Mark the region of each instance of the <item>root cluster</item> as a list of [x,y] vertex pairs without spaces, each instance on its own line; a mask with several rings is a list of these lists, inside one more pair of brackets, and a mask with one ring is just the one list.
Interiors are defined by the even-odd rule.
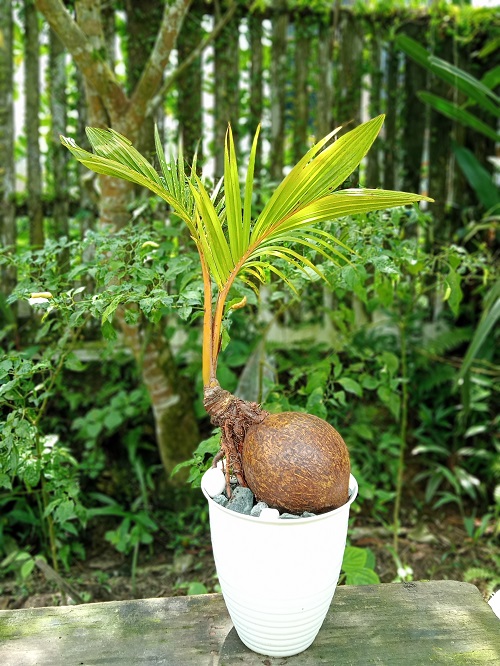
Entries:
[[221,448],[213,462],[214,467],[221,458],[226,457],[225,473],[226,477],[226,488],[229,497],[231,493],[229,482],[230,470],[235,475],[240,485],[247,487],[242,460],[242,454],[244,442],[248,428],[253,425],[260,423],[268,416],[268,412],[261,409],[257,403],[243,400],[223,389],[218,384],[214,386],[204,387],[204,406],[211,419],[212,424],[221,428]]

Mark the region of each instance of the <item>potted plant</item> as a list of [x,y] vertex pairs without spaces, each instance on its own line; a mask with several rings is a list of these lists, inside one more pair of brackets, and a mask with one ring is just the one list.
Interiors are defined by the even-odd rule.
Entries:
[[[304,413],[269,414],[254,403],[244,401],[224,390],[217,381],[217,362],[221,347],[224,318],[230,309],[245,306],[245,299],[235,303],[229,296],[235,280],[242,279],[256,291],[271,273],[294,288],[288,278],[272,260],[276,258],[323,277],[320,268],[300,250],[312,250],[317,256],[341,265],[349,262],[349,247],[317,224],[353,214],[409,204],[426,198],[415,194],[374,189],[337,189],[358,166],[378,134],[384,119],[381,115],[336,138],[338,128],[314,145],[282,181],[255,220],[251,213],[258,128],[252,146],[242,192],[231,127],[226,132],[223,185],[210,194],[196,171],[196,160],[187,174],[183,159],[166,158],[157,131],[155,137],[161,174],[122,136],[112,130],[88,128],[87,133],[95,154],[79,148],[72,139],[61,137],[62,142],[81,163],[98,173],[119,177],[146,187],[160,196],[185,223],[198,250],[204,289],[202,364],[205,409],[221,431],[221,449],[202,481],[202,489],[209,503],[212,540],[218,575],[225,601],[240,638],[251,649],[270,656],[287,656],[305,650],[313,641],[323,621],[336,588],[345,546],[349,508],[357,493],[357,484],[351,474],[348,450],[340,435],[326,421]],[[257,517],[223,506],[226,500],[242,493],[265,503],[269,509]],[[277,518],[279,511],[288,513],[289,518]]]

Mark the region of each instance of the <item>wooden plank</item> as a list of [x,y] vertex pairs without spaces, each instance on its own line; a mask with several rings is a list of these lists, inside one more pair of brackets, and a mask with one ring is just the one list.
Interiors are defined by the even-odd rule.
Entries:
[[330,611],[316,640],[308,650],[292,658],[258,658],[245,648],[233,630],[228,636],[222,649],[219,666],[255,666],[264,664],[268,666],[311,666],[339,664],[343,666],[362,666],[370,664],[382,664],[386,666],[425,666],[429,664],[459,664],[470,666],[477,664],[500,665],[500,623],[474,585],[451,581],[426,583],[391,584],[372,586],[338,588]]
[[165,666],[216,666],[220,646],[232,626],[220,594],[202,596],[109,602],[83,605],[0,612],[0,665],[5,666],[136,666],[142,664],[151,664]]
[[213,595],[100,603],[77,606],[0,611],[0,665],[5,666],[134,666],[142,664],[177,666],[309,666],[340,664],[356,666],[379,664],[390,666],[422,666],[430,664],[495,665],[500,664],[500,622],[473,585],[450,581],[356,587],[352,586],[339,587],[326,620],[314,644],[302,654],[280,659],[254,654],[244,647],[232,629],[221,595]]

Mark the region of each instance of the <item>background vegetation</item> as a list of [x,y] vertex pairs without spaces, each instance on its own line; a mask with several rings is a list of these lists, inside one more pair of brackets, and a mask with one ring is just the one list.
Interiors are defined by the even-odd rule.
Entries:
[[[40,588],[39,570],[74,600],[111,598],[120,594],[150,596],[153,579],[156,594],[215,590],[207,537],[207,515],[199,493],[187,490],[186,475],[195,483],[216,443],[201,406],[201,281],[187,236],[165,207],[142,192],[84,172],[58,142],[61,132],[85,143],[85,125],[110,126],[127,135],[142,152],[153,153],[153,123],[158,124],[164,143],[182,141],[187,163],[198,148],[198,163],[209,180],[221,175],[223,138],[229,120],[241,155],[247,153],[258,122],[264,138],[255,169],[261,178],[254,206],[259,210],[284,172],[318,138],[338,125],[386,112],[385,131],[356,176],[361,185],[427,192],[437,201],[428,210],[404,209],[349,219],[331,229],[359,254],[358,262],[339,271],[325,265],[330,287],[293,270],[288,275],[299,296],[269,283],[257,297],[247,289],[248,306],[234,312],[224,326],[231,344],[221,356],[219,374],[222,385],[273,410],[302,409],[327,419],[345,436],[361,490],[343,574],[349,583],[372,582],[374,569],[382,580],[441,577],[473,580],[487,592],[499,583],[500,470],[498,320],[500,309],[498,246],[499,196],[493,172],[497,142],[500,20],[497,11],[437,2],[429,9],[392,2],[364,3],[351,7],[322,2],[226,3],[89,2],[63,3],[45,0],[7,1],[0,7],[0,343],[0,572],[8,604]],[[455,69],[448,75],[424,54],[436,56],[477,78],[465,89]],[[171,478],[173,467],[190,458],[192,464]]]

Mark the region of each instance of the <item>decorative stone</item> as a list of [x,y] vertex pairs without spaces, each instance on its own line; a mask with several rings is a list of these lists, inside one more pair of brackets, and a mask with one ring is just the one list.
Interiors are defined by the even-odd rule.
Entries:
[[300,516],[289,513],[285,512],[280,515],[281,520],[282,519],[296,519],[302,517]]
[[313,517],[317,515],[317,514],[311,512],[305,511],[301,514],[301,517]]
[[231,498],[226,506],[229,509],[242,514],[250,515],[254,502],[254,496],[251,490],[247,487],[238,486],[234,490]]
[[219,495],[215,495],[212,499],[218,504],[222,506],[227,506],[229,500],[228,499],[224,494],[217,494]]
[[204,478],[204,486],[207,493],[211,498],[222,493],[226,485],[224,473],[220,469],[216,468],[211,468],[205,473]]
[[268,505],[264,502],[258,502],[252,509],[250,515],[257,517],[259,517],[261,513],[264,509],[268,508]]
[[277,509],[271,508],[264,508],[261,512],[259,518],[261,519],[274,520],[278,520],[280,517],[279,512]]

